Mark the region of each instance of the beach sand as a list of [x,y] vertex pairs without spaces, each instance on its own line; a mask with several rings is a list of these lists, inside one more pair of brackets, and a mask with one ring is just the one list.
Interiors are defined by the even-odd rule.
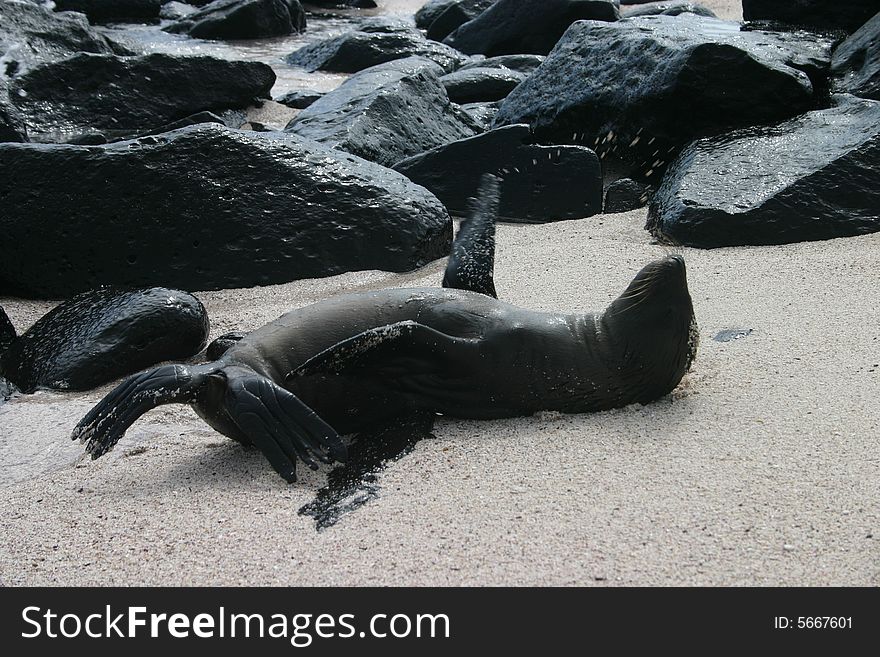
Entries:
[[[702,342],[693,370],[673,394],[653,404],[588,415],[547,415],[490,422],[439,420],[433,435],[379,476],[380,496],[321,533],[298,510],[327,479],[302,467],[300,482],[286,486],[258,452],[246,450],[209,429],[187,406],[163,406],[138,421],[109,456],[4,486],[0,531],[0,582],[9,585],[858,585],[880,585],[880,410],[880,306],[876,303],[880,250],[879,235],[784,246],[710,250],[683,249]],[[502,299],[535,309],[579,311],[603,308],[645,263],[666,253],[643,229],[644,211],[536,226],[499,225],[496,282]],[[444,265],[442,260],[412,274],[359,273],[264,288],[201,293],[213,322],[213,335],[235,328],[252,329],[291,308],[346,291],[388,286],[437,285]],[[82,448],[67,441],[72,426],[107,389],[84,394],[41,393],[0,406],[3,443],[18,441],[57,450],[60,462],[72,463]],[[50,305],[0,299],[17,325],[26,325]],[[712,337],[726,328],[752,332],[728,343]]]

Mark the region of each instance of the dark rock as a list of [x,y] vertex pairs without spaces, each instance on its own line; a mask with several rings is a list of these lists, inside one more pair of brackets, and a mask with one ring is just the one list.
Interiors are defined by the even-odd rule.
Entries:
[[813,34],[741,31],[739,24],[688,14],[677,16],[651,16],[610,23],[587,21],[574,23],[545,62],[504,100],[494,124],[528,123],[544,139],[581,141],[637,163],[638,174],[649,177],[665,164],[667,152],[698,137],[727,131],[731,128],[776,121],[810,109],[818,102],[810,76],[820,79],[830,65],[830,54],[836,39]]
[[105,135],[99,132],[85,132],[87,133],[75,134],[68,137],[61,143],[73,145],[99,145],[108,143],[112,140]]
[[481,129],[484,132],[490,129],[500,106],[500,102],[482,102],[480,103],[468,103],[459,106],[461,110],[468,114],[471,118]]
[[8,93],[8,89],[4,80],[0,76],[0,142],[28,142],[26,126],[24,120],[16,106],[11,103]]
[[420,31],[408,25],[383,20],[366,22],[356,30],[309,44],[286,56],[285,60],[289,65],[300,66],[312,71],[319,70],[353,73],[384,63],[412,56],[418,56],[434,61],[448,73],[467,61],[467,57],[452,48],[425,38]]
[[648,230],[663,241],[705,248],[741,245],[781,244],[880,232],[880,102],[837,95],[838,106],[811,112],[775,126],[750,129],[698,141],[687,147],[669,169],[649,208]]
[[460,26],[476,17],[494,4],[496,0],[460,0],[453,3],[440,13],[427,28],[426,36],[430,39],[437,41],[441,41]]
[[427,30],[436,18],[451,6],[457,4],[461,0],[428,0],[415,14],[415,23],[418,28]]
[[306,25],[304,9],[297,0],[215,0],[163,29],[169,33],[184,33],[195,38],[214,40],[252,39],[287,35],[304,30]]
[[347,151],[388,167],[404,158],[479,132],[480,128],[470,117],[450,102],[438,75],[442,71],[437,64],[420,58],[407,58],[367,69],[353,76],[304,110],[288,124],[285,130]]
[[525,54],[518,55],[504,55],[487,58],[481,55],[473,56],[469,62],[459,68],[458,70],[466,70],[474,68],[503,68],[525,74],[530,73],[536,69],[545,61],[546,57],[541,55]]
[[589,149],[578,146],[546,146],[529,144],[530,133],[527,125],[506,127],[442,146],[400,162],[393,168],[434,193],[453,214],[467,213],[469,198],[475,195],[479,181],[484,173],[495,174],[502,178],[499,218],[506,221],[537,223],[590,216],[602,211],[602,187],[600,166],[596,154]]
[[457,103],[469,103],[500,100],[505,97],[527,77],[523,74],[502,68],[471,68],[466,70],[459,70],[441,77],[440,81],[444,86],[450,99]]
[[172,20],[178,20],[183,18],[196,12],[198,8],[192,4],[172,0],[162,5],[159,15],[161,19]]
[[361,9],[366,8],[376,8],[377,6],[373,0],[305,0],[307,4],[320,7],[335,8],[357,8]]
[[833,29],[841,29],[853,33],[880,10],[880,0],[852,0],[842,3],[837,0],[742,0],[744,20],[757,21],[768,20],[824,30]]
[[[193,125],[204,123],[211,123],[221,125],[228,125],[224,118],[212,112],[206,111],[202,111],[194,114],[141,134],[137,135],[137,138],[160,134]],[[228,126],[231,127],[239,127],[237,126]]]
[[258,97],[267,97],[276,77],[270,66],[255,62],[234,62],[211,57],[182,57],[156,53],[139,57],[81,54],[56,63],[42,65],[14,81],[9,94],[29,123],[32,139],[43,141],[57,140],[59,133],[80,133],[96,130],[115,136],[131,135],[156,128],[199,112],[247,107]]
[[19,75],[41,63],[56,61],[80,52],[130,54],[127,50],[91,28],[85,16],[75,13],[55,13],[39,5],[5,0],[1,0],[0,6],[0,75],[12,76]]
[[312,104],[327,93],[310,89],[298,89],[286,93],[273,100],[288,107],[296,109],[304,109]]
[[449,253],[452,226],[445,209],[434,196],[393,171],[292,135],[238,131],[211,124],[200,124],[158,136],[94,147],[36,144],[0,144],[0,196],[4,209],[0,218],[0,294],[56,298],[107,284],[129,287],[160,285],[202,290],[263,285],[366,269],[411,270]]
[[614,21],[618,20],[618,3],[614,0],[498,0],[495,4],[474,19],[464,24],[444,39],[445,43],[467,54],[484,54],[488,56],[526,53],[547,55],[573,22],[583,19]]
[[844,92],[871,99],[880,100],[880,12],[853,34],[836,49],[833,56],[831,69],[833,78],[832,87],[836,92]]
[[126,291],[105,288],[85,292],[57,306],[13,342],[3,357],[0,373],[25,393],[38,389],[87,390],[168,360],[183,360],[199,352],[207,341],[209,325],[207,313],[201,302],[189,293],[163,288],[156,288]]
[[615,181],[608,186],[605,195],[604,213],[617,213],[626,212],[640,208],[647,204],[650,187],[632,179],[624,178]]
[[54,0],[56,11],[73,11],[85,14],[91,23],[128,22],[154,22],[158,20],[163,0]]
[[657,15],[665,15],[676,16],[683,13],[691,13],[704,16],[713,17],[717,15],[710,9],[700,4],[689,2],[682,0],[671,0],[673,1],[654,2],[650,2],[643,4],[636,8],[621,13],[621,18],[631,18],[640,16]]

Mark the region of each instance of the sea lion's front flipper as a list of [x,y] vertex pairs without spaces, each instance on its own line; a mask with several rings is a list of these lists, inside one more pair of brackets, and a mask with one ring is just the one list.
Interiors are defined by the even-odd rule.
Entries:
[[442,283],[443,287],[473,291],[497,298],[494,281],[495,225],[498,213],[500,190],[499,178],[487,173],[481,179],[476,198],[471,200],[469,216],[462,223],[453,245]]
[[215,369],[211,365],[195,366],[176,364],[167,365],[131,376],[113,390],[78,423],[73,432],[72,439],[87,443],[87,452],[95,459],[111,450],[129,427],[144,413],[163,404],[176,403],[189,403],[195,400],[198,391]]
[[313,410],[291,393],[267,378],[255,374],[232,376],[228,379],[224,405],[230,417],[254,446],[261,450],[276,471],[288,482],[296,481],[296,458],[300,458],[314,470],[318,467],[316,460],[326,463],[337,461],[344,462],[347,457],[346,449],[336,431],[321,419]]
[[408,320],[368,330],[338,343],[314,356],[287,375],[287,380],[318,374],[339,374],[357,369],[369,369],[388,376],[435,372],[447,369],[459,362],[476,356],[479,348],[477,340],[451,336],[414,321]]

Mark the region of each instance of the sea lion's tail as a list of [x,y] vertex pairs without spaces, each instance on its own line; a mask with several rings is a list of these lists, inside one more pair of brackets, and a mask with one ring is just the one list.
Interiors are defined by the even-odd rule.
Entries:
[[131,376],[113,390],[78,423],[73,432],[72,439],[87,443],[86,450],[95,459],[110,451],[133,423],[146,412],[163,404],[178,403],[189,403],[195,400],[198,390],[216,368],[210,365],[194,366],[175,364],[163,366]]

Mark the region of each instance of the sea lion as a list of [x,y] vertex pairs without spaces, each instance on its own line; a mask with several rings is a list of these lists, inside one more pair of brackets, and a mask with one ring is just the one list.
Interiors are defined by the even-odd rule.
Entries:
[[[189,403],[211,427],[235,440],[258,447],[282,477],[295,482],[297,457],[314,469],[319,462],[344,461],[347,452],[339,434],[373,430],[408,415],[440,414],[472,420],[529,415],[541,410],[581,413],[650,402],[674,390],[695,356],[697,332],[683,258],[675,254],[648,264],[605,312],[586,314],[543,313],[517,307],[472,290],[431,288],[393,289],[345,294],[291,312],[240,339],[216,361],[202,365],[168,365],[131,377],[108,395],[77,425],[72,438],[89,442],[86,449],[95,459],[110,450],[139,415],[163,403]],[[456,280],[486,290],[486,267],[463,272],[447,271],[446,281]],[[486,245],[485,232],[462,230],[457,239]],[[470,258],[449,259],[453,269]]]
[[101,288],[80,294],[58,305],[18,337],[0,308],[0,374],[25,393],[40,389],[87,390],[163,361],[187,358],[199,352],[206,342],[208,334],[208,316],[201,302],[189,293],[162,287],[128,290]]

